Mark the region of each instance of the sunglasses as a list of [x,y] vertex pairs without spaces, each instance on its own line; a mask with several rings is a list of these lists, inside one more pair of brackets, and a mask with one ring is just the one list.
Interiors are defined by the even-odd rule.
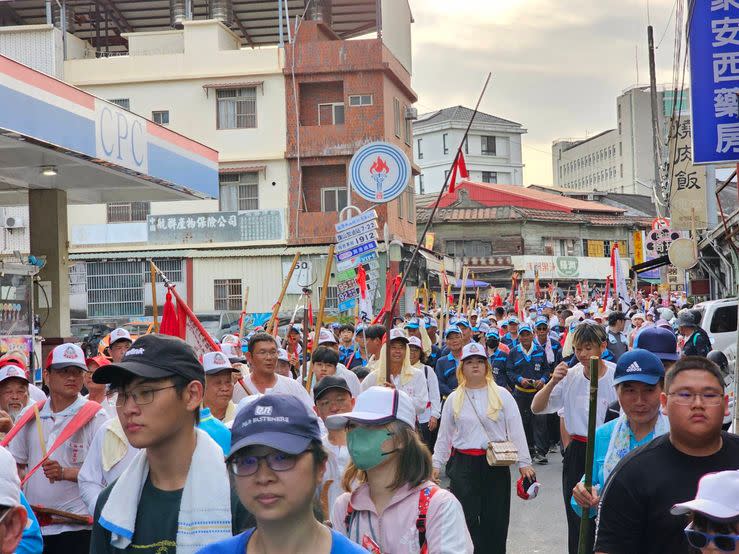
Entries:
[[690,545],[698,549],[707,547],[712,541],[718,550],[725,552],[733,552],[736,547],[736,543],[739,539],[739,535],[711,534],[696,530],[689,527],[683,530]]

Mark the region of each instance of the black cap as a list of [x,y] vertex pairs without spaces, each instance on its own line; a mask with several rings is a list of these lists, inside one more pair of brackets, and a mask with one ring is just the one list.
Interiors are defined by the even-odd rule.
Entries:
[[179,375],[187,379],[205,382],[205,375],[203,367],[199,361],[192,347],[179,338],[165,335],[149,334],[137,339],[126,353],[122,362],[101,367],[93,375],[93,382],[101,384],[117,383],[125,372],[140,377],[151,379],[160,379]]
[[338,389],[346,391],[351,395],[351,391],[345,379],[334,375],[329,375],[322,378],[319,382],[315,384],[313,388],[314,400],[317,401],[326,391],[333,389]]

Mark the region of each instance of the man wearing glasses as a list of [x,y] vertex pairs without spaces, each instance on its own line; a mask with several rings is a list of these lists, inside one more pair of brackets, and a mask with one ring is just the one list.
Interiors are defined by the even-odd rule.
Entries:
[[695,498],[700,478],[706,473],[739,469],[739,437],[722,431],[721,426],[728,409],[728,401],[721,372],[714,363],[702,357],[688,356],[678,361],[666,375],[664,391],[661,396],[662,411],[669,418],[670,432],[655,439],[647,445],[627,455],[616,468],[607,482],[601,503],[595,547],[595,552],[605,554],[686,554],[692,551],[683,531],[688,522],[685,516],[672,515],[670,511],[673,505]]
[[210,542],[226,537],[243,528],[245,513],[238,503],[233,503],[222,449],[202,430],[197,428],[204,387],[205,373],[192,348],[180,339],[161,335],[145,335],[134,342],[122,362],[98,368],[93,377],[95,382],[108,384],[118,393],[116,404],[119,419],[128,442],[139,451],[123,474],[100,494],[96,505],[90,553],[136,552],[141,553],[193,553]]

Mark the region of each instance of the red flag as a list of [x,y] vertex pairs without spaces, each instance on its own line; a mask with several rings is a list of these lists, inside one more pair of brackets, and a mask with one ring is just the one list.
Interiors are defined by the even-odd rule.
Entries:
[[308,307],[308,319],[309,327],[313,328],[314,324],[314,319],[312,306],[312,302],[309,302]]
[[194,348],[196,355],[200,358],[204,354],[211,351],[220,351],[220,347],[215,342],[208,332],[204,329],[202,325],[190,308],[179,295],[174,286],[169,286],[168,290],[173,295],[176,302],[178,326],[178,331],[176,335],[183,339]]
[[159,330],[159,333],[165,335],[176,336],[182,338],[179,333],[180,328],[172,298],[172,293],[168,289],[167,291],[163,308],[163,312]]
[[469,179],[470,177],[466,164],[463,153],[461,151],[457,162],[459,171],[459,177],[462,179]]
[[496,308],[503,305],[503,302],[501,297],[499,293],[497,292],[496,292],[493,299],[493,307]]
[[452,173],[449,180],[449,184],[448,193],[454,193],[456,189],[456,181],[458,169],[458,166],[456,162],[455,163],[452,169]]
[[367,287],[366,272],[363,265],[359,265],[356,274],[357,274],[356,279],[360,292],[360,295],[362,299],[366,298]]
[[582,298],[582,285],[579,281],[578,284],[576,286],[576,295]]

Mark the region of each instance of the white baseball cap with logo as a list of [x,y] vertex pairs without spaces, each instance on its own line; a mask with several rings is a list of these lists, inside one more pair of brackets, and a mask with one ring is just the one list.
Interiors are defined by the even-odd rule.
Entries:
[[20,505],[20,481],[15,460],[6,448],[0,446],[0,507],[15,507]]
[[322,328],[320,331],[319,336],[318,345],[327,344],[334,343],[332,344],[337,344],[337,341],[332,331]]
[[414,346],[420,349],[422,349],[422,345],[421,340],[417,337],[413,336],[408,338],[409,347],[410,346]]
[[398,328],[394,328],[390,330],[390,341],[397,340],[402,340],[408,343],[409,341],[409,337],[405,333],[403,329]]
[[117,342],[122,340],[126,340],[130,342],[134,342],[133,341],[129,332],[129,331],[123,328],[115,328],[110,334],[109,345],[113,346],[112,345]]
[[487,354],[484,347],[478,343],[472,342],[464,346],[460,360],[464,360],[471,357],[477,356],[487,358]]
[[221,339],[221,344],[223,344],[240,345],[240,341],[237,335],[231,334],[225,334]]
[[75,344],[65,343],[54,348],[51,362],[48,368],[53,370],[60,369],[67,367],[77,367],[86,372],[88,371],[84,354],[81,348]]
[[231,363],[239,362],[243,362],[244,358],[240,350],[241,349],[237,350],[237,345],[227,343],[223,343],[220,345],[221,349],[221,353],[226,356]]
[[345,427],[348,422],[354,422],[366,425],[382,425],[397,420],[401,421],[414,428],[417,419],[412,399],[405,392],[387,387],[372,386],[358,396],[353,410],[346,413],[328,416],[325,422],[327,429],[340,429]]
[[0,369],[0,383],[10,378],[18,378],[22,379],[27,382],[30,382],[24,370],[18,366],[9,364],[4,366]]
[[227,355],[219,351],[212,352],[209,352],[203,355],[202,362],[206,375],[213,375],[227,370],[235,372],[238,370],[232,366]]
[[697,494],[695,499],[674,505],[671,509],[672,515],[681,515],[691,512],[696,512],[717,520],[732,520],[739,517],[739,469],[705,474],[699,481]]
[[282,348],[278,348],[278,361],[282,361],[289,362],[288,351]]

